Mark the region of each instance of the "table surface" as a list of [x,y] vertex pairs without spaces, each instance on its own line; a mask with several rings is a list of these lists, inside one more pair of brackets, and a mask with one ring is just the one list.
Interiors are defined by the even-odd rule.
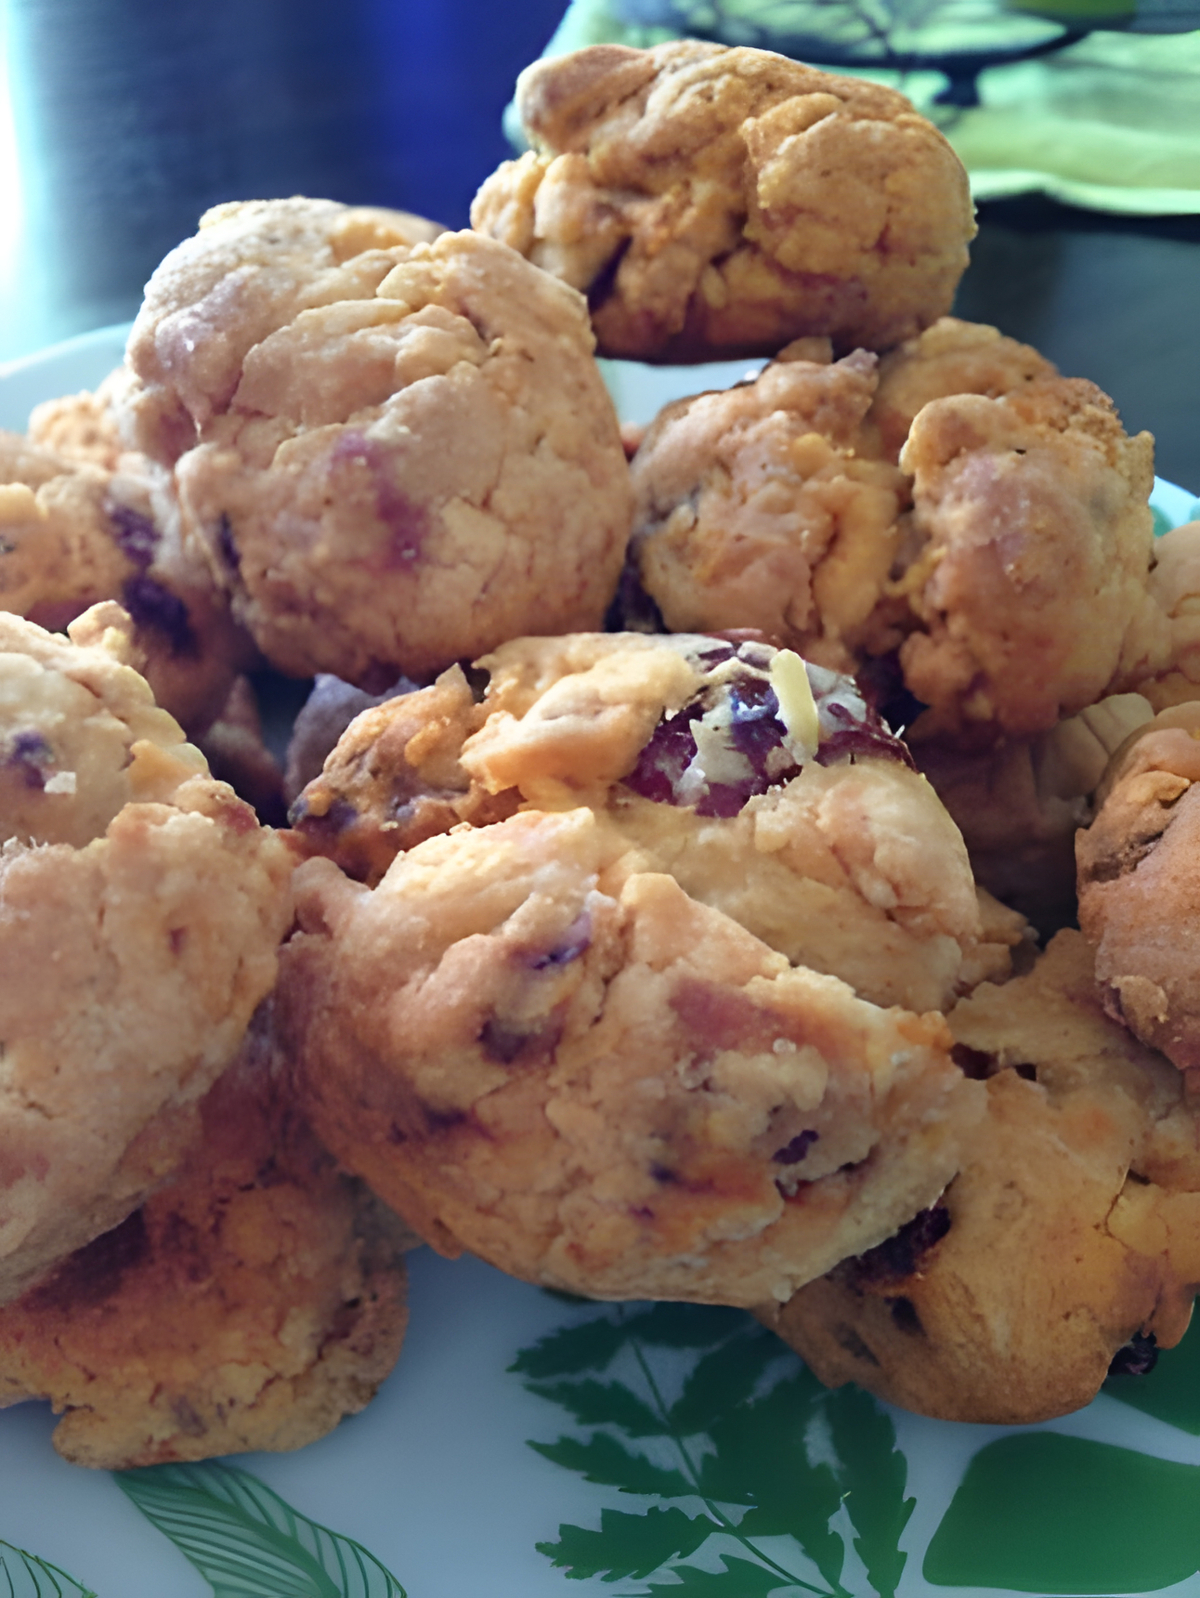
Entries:
[[[303,193],[399,206],[463,227],[477,185],[508,153],[499,121],[518,69],[540,52],[558,20],[565,0],[526,0],[510,8],[465,0],[206,0],[0,0],[11,98],[11,122],[0,97],[0,362],[81,331],[133,317],[145,279],[166,250],[193,230],[199,213],[218,200]],[[1158,472],[1200,494],[1200,218],[1119,219],[1029,199],[987,205],[956,310],[1036,345],[1067,374],[1090,377],[1114,397],[1127,427],[1156,435]]]

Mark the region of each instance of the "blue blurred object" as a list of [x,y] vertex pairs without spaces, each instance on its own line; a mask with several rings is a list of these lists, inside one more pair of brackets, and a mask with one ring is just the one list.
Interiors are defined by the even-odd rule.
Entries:
[[475,0],[38,0],[0,0],[16,146],[18,197],[0,196],[0,253],[0,361],[88,327],[124,320],[135,312],[144,280],[169,248],[193,231],[200,213],[221,200],[302,193],[413,210],[464,227],[475,188],[508,152],[500,119],[519,69],[541,52],[562,12],[562,0],[528,0],[510,9]]

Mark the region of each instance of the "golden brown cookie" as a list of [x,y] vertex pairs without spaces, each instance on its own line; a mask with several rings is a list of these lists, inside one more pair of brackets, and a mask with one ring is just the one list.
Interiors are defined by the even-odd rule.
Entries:
[[932,400],[958,394],[977,394],[993,399],[1022,389],[1035,379],[1057,377],[1056,367],[1032,348],[1000,334],[996,328],[947,316],[882,356],[878,369],[878,386],[866,422],[872,452],[897,461],[917,413]]
[[985,938],[961,837],[930,789],[911,769],[907,751],[868,710],[851,681],[759,642],[685,635],[585,634],[556,639],[516,639],[479,663],[490,675],[481,704],[456,668],[430,688],[369,710],[356,720],[291,812],[297,833],[353,876],[374,886],[398,851],[463,822],[481,826],[528,807],[550,810],[585,804],[623,836],[649,869],[669,872],[691,897],[719,909],[790,960],[841,977],[870,1001],[921,1010],[942,1007],[986,970],[1006,969],[1007,949]]
[[472,223],[588,295],[601,354],[644,360],[695,361],[744,354],[774,354],[797,336],[829,336],[839,351],[890,348],[948,311],[975,230],[965,173],[946,139],[895,90],[819,71],[770,52],[680,40],[642,51],[619,45],[599,45],[531,65],[518,81],[516,103],[533,150],[487,179],[472,206]]
[[43,402],[31,411],[28,427],[29,442],[36,448],[64,460],[93,465],[111,472],[119,471],[130,449],[121,432],[118,418],[132,379],[130,371],[123,365],[108,375],[95,391],[84,391]]
[[[332,223],[348,230],[355,213],[316,202],[289,201],[218,211],[179,258],[168,257],[149,287],[144,315],[131,336],[130,359],[142,377],[152,435],[171,405],[184,408],[192,434],[176,465],[186,544],[203,548],[237,615],[272,664],[292,676],[328,672],[374,692],[406,673],[423,678],[532,628],[548,633],[600,624],[617,583],[632,515],[628,471],[615,414],[592,354],[593,341],[582,298],[499,244],[472,233],[443,234],[431,243],[365,249],[340,265],[330,264]],[[213,331],[202,347],[185,351],[197,318]],[[324,220],[313,238],[306,206]],[[347,235],[357,247],[370,241],[359,229]]]
[[830,1386],[853,1380],[891,1402],[939,1418],[1020,1425],[1068,1412],[1091,1401],[1117,1355],[1131,1342],[1143,1351],[1176,1344],[1186,1328],[1200,1268],[1200,1172],[1196,1109],[1178,1072],[1105,1016],[1093,980],[1089,950],[1079,933],[1062,932],[1030,974],[1000,987],[983,986],[948,1018],[963,1067],[986,1079],[987,1113],[970,1134],[963,1166],[938,1203],[882,1246],[844,1264],[762,1315]]
[[1130,672],[1131,686],[1148,699],[1155,711],[1200,699],[1200,520],[1175,527],[1155,540],[1153,564],[1148,583],[1150,606],[1146,618],[1146,633],[1137,670]]
[[1077,839],[1080,926],[1096,952],[1096,972],[1111,1014],[1125,1023],[1143,1042],[1161,1050],[1185,1071],[1200,1064],[1200,873],[1197,869],[1197,840],[1200,835],[1200,703],[1192,701],[1164,710],[1135,733],[1117,753],[1105,777],[1095,820]]
[[838,979],[795,968],[721,911],[697,903],[665,872],[645,868],[620,831],[590,807],[537,811],[427,839],[397,858],[374,890],[350,881],[329,859],[311,859],[297,871],[300,930],[285,948],[277,1003],[302,1103],[335,1154],[444,1253],[468,1248],[516,1276],[596,1297],[659,1297],[747,1304],[778,1297],[930,1202],[953,1171],[982,1092],[950,1061],[943,1018],[869,1005]]
[[[1163,594],[1153,587],[1152,440],[1126,437],[1107,397],[1088,382],[1038,375],[1022,345],[1006,351],[992,329],[941,323],[891,366],[891,393],[881,391],[881,366],[864,351],[828,365],[810,343],[772,363],[755,381],[674,403],[650,426],[630,467],[637,499],[631,552],[640,582],[669,627],[758,628],[828,667],[894,676],[884,713],[910,727],[913,742],[972,751],[1035,736],[1108,694],[1134,689],[1169,659],[1175,646]],[[910,406],[932,389],[961,382],[1000,392],[948,392],[921,404],[895,466],[886,458]]]
[[63,1256],[119,1222],[168,1176],[192,1134],[196,1103],[236,1052],[251,1014],[274,981],[277,945],[289,923],[291,856],[281,839],[260,829],[250,808],[209,776],[203,760],[168,714],[156,707],[146,681],[119,659],[129,635],[110,628],[101,645],[84,647],[0,612],[0,1026],[5,1066],[0,1116],[0,1302],[10,1300]]
[[[230,616],[228,603],[199,552],[184,548],[171,475],[136,452],[109,450],[102,435],[94,447],[77,440],[70,455],[53,455],[16,434],[0,434],[0,608],[49,628],[63,628],[99,601],[118,601],[132,621],[138,669],[149,679],[157,700],[193,734],[203,731],[220,709],[238,672],[258,657],[251,642]],[[44,428],[54,435],[77,424],[88,440],[90,424],[73,415],[59,415],[61,426]],[[82,394],[70,401],[70,412],[102,410],[95,396]]]
[[1112,755],[1134,730],[1150,720],[1154,711],[1140,694],[1110,695],[1032,739],[1005,740],[990,749],[972,752],[931,742],[915,745],[915,758],[964,836],[976,882],[1029,918],[1044,937],[1077,920],[1075,833],[1092,820],[1094,796]]
[[884,652],[900,641],[884,601],[904,536],[899,518],[911,505],[910,481],[896,466],[865,454],[863,424],[877,392],[876,358],[862,350],[834,364],[812,339],[786,352],[753,382],[675,402],[664,409],[647,431],[630,466],[636,499],[631,553],[641,582],[671,631],[753,627],[834,670],[854,670],[863,654]]
[[380,282],[413,245],[435,238],[443,230],[436,224],[406,213],[301,197],[281,200],[231,202],[211,208],[200,220],[198,233],[172,250],[151,276],[127,346],[128,385],[115,401],[122,436],[153,458],[169,466],[196,441],[211,418],[225,411],[240,383],[244,358],[254,347],[305,310],[351,300],[371,300]]
[[911,737],[974,744],[1037,734],[1109,693],[1131,688],[1138,675],[1153,537],[1148,498],[1153,479],[1151,437],[1126,436],[1107,396],[1083,379],[1036,378],[997,399],[967,393],[930,401],[915,418],[899,463],[913,479],[912,548],[898,583],[917,625],[898,650],[906,687],[928,710],[913,724]]
[[315,1439],[367,1403],[397,1358],[405,1324],[403,1249],[409,1240],[397,1219],[337,1167],[292,1106],[272,1068],[264,1016],[239,1059],[218,1081],[199,1106],[200,1137],[173,1181],[118,1226],[74,1253],[20,1300],[0,1310],[0,1405],[41,1397],[63,1415],[52,1441],[72,1463],[117,1470],[259,1449],[295,1449]]

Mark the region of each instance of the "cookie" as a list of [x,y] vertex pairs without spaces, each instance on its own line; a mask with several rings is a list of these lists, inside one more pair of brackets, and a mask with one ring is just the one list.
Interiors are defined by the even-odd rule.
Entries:
[[253,348],[305,310],[351,300],[371,300],[380,282],[415,243],[431,241],[443,230],[436,224],[407,213],[301,197],[278,200],[230,202],[210,209],[200,220],[198,233],[172,250],[151,276],[126,349],[130,379],[117,408],[121,435],[149,456],[169,466],[199,439],[209,421],[226,410],[241,381],[243,360]]
[[877,358],[862,350],[830,365],[827,352],[807,341],[784,354],[754,381],[667,405],[647,431],[631,464],[636,509],[630,553],[640,582],[672,632],[752,627],[834,670],[853,671],[865,655],[883,653],[901,640],[884,599],[905,537],[900,518],[911,506],[911,482],[894,464],[870,458],[864,447],[864,422],[877,394]]
[[890,1402],[937,1418],[1026,1425],[1088,1404],[1113,1364],[1177,1343],[1187,1326],[1200,1265],[1200,1175],[1195,1107],[1178,1072],[1104,1015],[1094,982],[1089,951],[1079,933],[1064,931],[1030,973],[1001,987],[984,986],[950,1013],[957,1057],[986,1081],[987,1112],[970,1134],[963,1166],[938,1203],[890,1240],[802,1289],[787,1305],[768,1307],[762,1315],[830,1386],[853,1380]]
[[290,1104],[271,1066],[265,1016],[261,1018],[237,1062],[218,1081],[199,1106],[200,1137],[172,1182],[116,1227],[74,1253],[20,1300],[0,1310],[0,1404],[44,1398],[63,1416],[52,1438],[59,1453],[75,1464],[122,1469],[256,1450],[296,1449],[327,1433],[343,1416],[362,1409],[395,1363],[405,1328],[403,1248],[409,1240],[397,1219],[337,1167]]
[[291,811],[296,833],[358,880],[377,884],[399,851],[460,824],[487,825],[524,808],[555,810],[586,804],[653,870],[669,872],[691,897],[722,911],[790,960],[842,978],[872,1002],[921,1010],[941,1008],[986,971],[1004,967],[1008,950],[983,937],[976,895],[961,837],[928,786],[911,768],[908,752],[867,709],[852,682],[759,642],[680,635],[591,635],[515,640],[479,662],[489,681],[481,703],[457,668],[427,689],[369,710],[357,719]]
[[830,336],[838,351],[890,348],[947,312],[967,259],[967,243],[975,232],[966,175],[946,139],[895,90],[818,70],[769,52],[682,40],[643,50],[602,44],[531,65],[518,80],[516,104],[533,150],[487,179],[472,205],[472,223],[588,295],[601,354],[649,361],[695,361],[775,352],[799,336]]
[[916,415],[900,458],[901,468],[913,478],[912,546],[898,583],[916,625],[897,652],[907,690],[928,708],[910,727],[914,742],[931,739],[971,746],[1040,733],[1110,693],[1131,689],[1140,675],[1154,531],[1148,499],[1153,480],[1151,435],[1126,436],[1107,396],[1083,379],[1036,378],[997,399],[968,393],[933,400]]
[[[810,345],[773,363],[752,383],[670,404],[649,428],[630,468],[637,498],[631,552],[641,584],[668,627],[757,628],[835,670],[895,673],[889,698],[913,742],[974,750],[1038,735],[1108,694],[1136,689],[1172,648],[1161,597],[1153,590],[1152,442],[1148,434],[1127,438],[1106,395],[1086,381],[1031,375],[1021,345],[1005,356],[987,329],[940,325],[924,358],[915,345],[891,371],[891,394],[881,397],[881,366],[865,351],[827,365]],[[959,391],[925,402],[913,418],[897,466],[885,457],[884,438],[926,387],[969,380],[1005,390],[997,395]]]
[[[53,455],[18,435],[0,434],[0,607],[51,629],[63,628],[99,601],[118,601],[132,621],[138,669],[149,679],[157,700],[193,734],[203,731],[223,705],[236,675],[258,657],[251,641],[232,619],[228,604],[200,554],[183,547],[178,507],[169,473],[134,452],[109,450],[102,435],[95,447],[79,442],[70,456]],[[101,410],[96,396],[78,395],[70,403],[74,411]]]
[[1005,903],[1019,909],[1045,937],[1075,922],[1077,909],[1075,840],[1078,829],[1090,823],[1094,813],[1094,797],[1113,754],[1136,729],[1152,719],[1151,705],[1139,694],[1111,695],[1031,739],[1005,740],[991,749],[973,752],[926,742],[915,747],[915,759],[962,833],[976,881]]
[[1200,884],[1195,864],[1200,795],[1200,703],[1191,701],[1166,709],[1139,729],[1115,756],[1101,787],[1097,817],[1077,840],[1080,927],[1096,952],[1096,972],[1108,1009],[1142,1041],[1162,1051],[1184,1071],[1200,1066]]
[[1036,350],[1000,334],[996,328],[948,316],[881,356],[878,368],[878,385],[867,420],[871,453],[897,461],[917,413],[932,400],[958,394],[978,394],[992,399],[1021,390],[1036,379],[1058,377],[1055,367]]
[[[585,305],[579,296],[490,239],[464,232],[355,258],[365,275],[361,294],[314,303],[272,302],[270,319],[248,329],[235,315],[229,340],[214,335],[227,377],[188,399],[201,439],[175,463],[186,540],[203,548],[239,619],[274,666],[293,676],[329,673],[375,693],[404,674],[423,679],[530,629],[551,633],[600,624],[617,582],[629,531],[631,496],[616,415],[593,358]],[[240,210],[203,228],[197,242],[221,261],[227,232],[243,243],[250,223]],[[273,276],[274,211],[252,213],[267,280]],[[346,287],[333,269],[329,296]],[[136,362],[141,345],[136,327],[129,347]],[[238,272],[221,279],[232,296]],[[167,260],[164,281],[181,275]]]
[[1200,699],[1200,572],[1200,521],[1193,521],[1168,531],[1155,540],[1153,563],[1147,589],[1152,607],[1147,617],[1140,669],[1131,673],[1132,685],[1157,711]]
[[27,431],[29,442],[36,448],[64,460],[96,466],[111,472],[118,472],[131,449],[121,433],[118,417],[131,381],[131,373],[123,365],[108,375],[95,391],[84,391],[43,402],[31,411]]
[[443,1253],[471,1250],[508,1272],[545,1285],[601,1298],[654,1297],[749,1304],[790,1290],[930,1201],[957,1166],[964,1129],[977,1111],[982,1091],[950,1061],[943,1018],[869,1005],[838,979],[795,968],[725,914],[690,897],[671,876],[644,865],[611,821],[582,804],[563,811],[530,810],[493,825],[436,835],[398,856],[374,890],[350,880],[330,859],[311,859],[297,870],[299,930],[284,950],[278,994],[282,1033],[304,1109],[336,1156]]
[[5,1085],[0,1101],[0,1303],[16,1296],[57,1260],[118,1223],[168,1176],[192,1132],[196,1104],[237,1050],[250,1015],[274,982],[277,944],[289,925],[291,856],[280,837],[260,830],[250,809],[212,777],[173,719],[155,705],[146,681],[119,660],[129,635],[110,628],[102,646],[81,646],[0,612],[0,969],[0,1035],[5,1041]]

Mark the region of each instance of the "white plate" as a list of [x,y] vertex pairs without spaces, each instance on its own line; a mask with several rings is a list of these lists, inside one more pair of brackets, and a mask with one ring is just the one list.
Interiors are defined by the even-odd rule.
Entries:
[[[620,1470],[688,1468],[670,1435],[641,1439],[620,1428],[612,1394],[593,1398],[614,1421],[583,1425],[509,1369],[519,1352],[559,1328],[623,1316],[623,1349],[598,1379],[625,1384],[648,1404],[670,1403],[704,1350],[731,1333],[728,1312],[676,1308],[666,1317],[692,1348],[638,1342],[635,1356],[633,1310],[569,1305],[472,1260],[449,1263],[421,1250],[411,1261],[411,1327],[399,1365],[370,1409],[295,1456],[248,1456],[237,1462],[307,1516],[366,1547],[415,1598],[569,1598],[570,1594],[678,1593],[685,1598],[766,1598],[773,1570],[795,1573],[799,1583],[774,1586],[779,1598],[834,1590],[791,1535],[759,1536],[750,1547],[717,1535],[656,1571],[570,1581],[535,1545],[567,1539],[582,1557],[594,1549],[636,1566],[628,1551],[706,1514],[701,1498],[622,1493],[532,1451],[527,1442],[607,1437],[587,1458],[633,1456]],[[891,1543],[898,1598],[975,1593],[1170,1591],[1200,1596],[1200,1337],[1164,1359],[1141,1392],[1163,1392],[1156,1417],[1103,1394],[1086,1411],[1043,1427],[1010,1430],[932,1422],[887,1409],[844,1389],[841,1397],[804,1388],[800,1364],[783,1351],[764,1379],[772,1401],[732,1407],[723,1422],[686,1438],[692,1466],[714,1451],[731,1465],[735,1495],[778,1455],[765,1482],[787,1484],[773,1513],[801,1515],[819,1492],[832,1492],[830,1530],[845,1553],[840,1592],[860,1598],[892,1586],[871,1580],[853,1541],[865,1531],[877,1572]],[[65,1465],[49,1446],[53,1420],[43,1405],[24,1405],[0,1415],[0,1539],[53,1563],[105,1598],[206,1598],[213,1590],[106,1475]],[[95,385],[120,358],[125,328],[101,330],[0,370],[0,427],[21,428],[34,402]],[[1186,491],[1159,483],[1154,501],[1172,523],[1187,518],[1196,503]],[[694,373],[656,374],[654,404],[697,387]],[[15,1594],[57,1592],[44,1575],[36,1585],[9,1555],[6,1568]],[[647,402],[639,380],[624,372],[626,410]],[[281,1598],[282,1587],[237,1588],[261,1598]],[[329,1598],[338,1586],[286,1589]],[[916,1500],[906,1525],[901,1505],[906,1495]]]

